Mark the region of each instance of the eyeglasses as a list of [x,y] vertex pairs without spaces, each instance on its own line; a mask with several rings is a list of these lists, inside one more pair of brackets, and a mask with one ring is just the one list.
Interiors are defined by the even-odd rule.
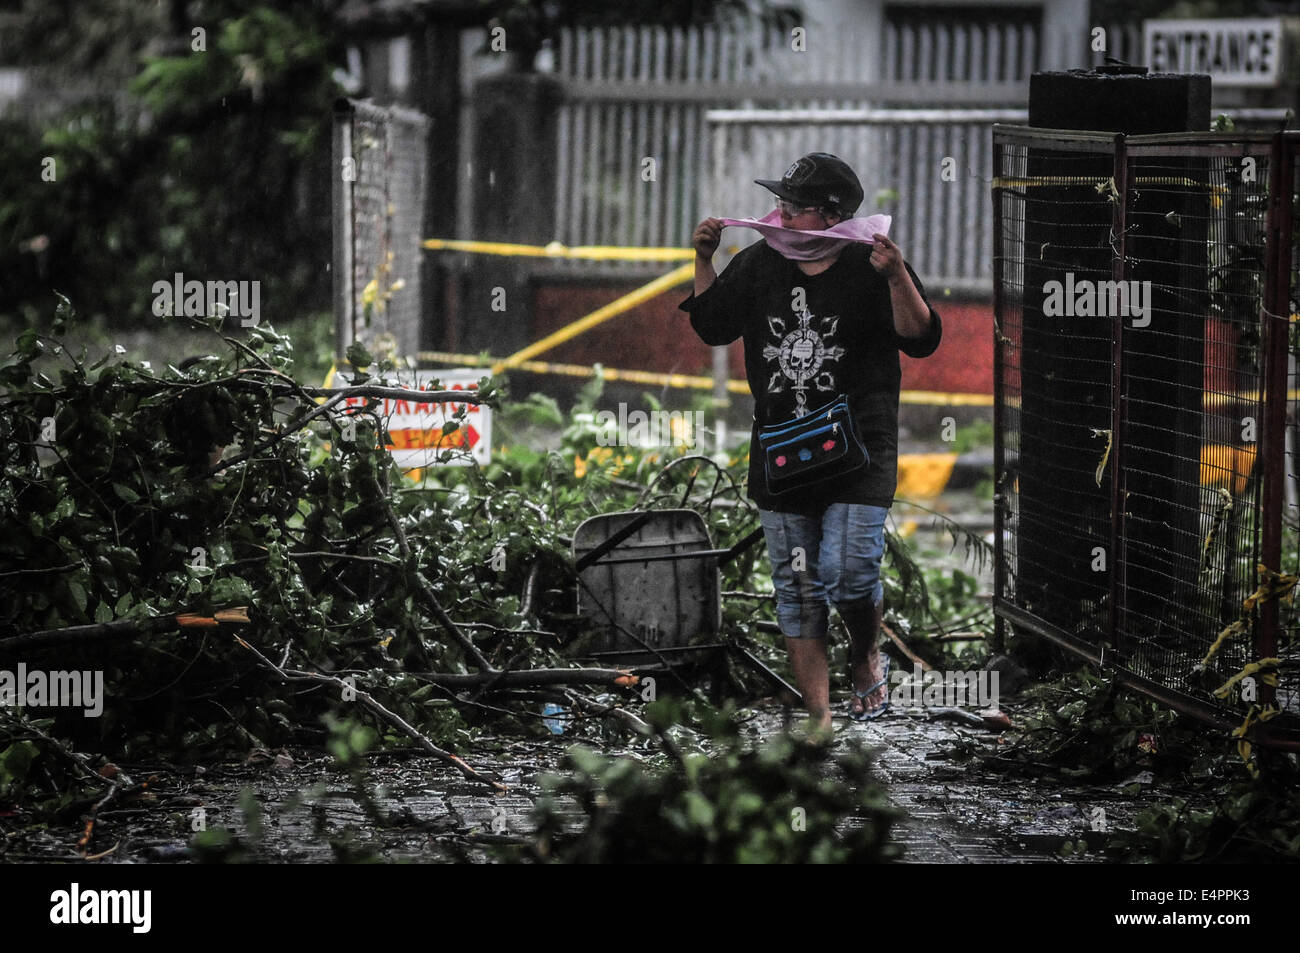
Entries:
[[814,206],[800,206],[788,201],[784,199],[777,199],[776,204],[777,209],[784,214],[793,217],[806,213],[821,212],[821,208]]

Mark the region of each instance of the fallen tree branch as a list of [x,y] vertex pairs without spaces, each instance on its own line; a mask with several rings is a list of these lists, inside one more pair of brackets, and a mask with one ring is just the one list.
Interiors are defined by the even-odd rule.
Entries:
[[598,668],[558,668],[548,669],[495,671],[464,674],[410,672],[415,676],[440,686],[452,688],[472,687],[484,684],[494,684],[503,688],[510,687],[555,685],[599,685],[629,687],[639,683],[639,678],[626,670]]
[[0,578],[5,578],[30,574],[53,573],[71,571],[83,567],[84,562],[75,562],[60,566],[29,569],[22,569],[4,572],[0,572]]
[[275,444],[302,430],[310,421],[323,414],[327,414],[337,403],[343,400],[343,396],[338,396],[314,408],[293,421],[283,426],[280,432],[254,446],[246,451],[226,460],[222,460],[203,474],[208,478],[256,456]]
[[246,607],[236,607],[219,611],[210,617],[186,613],[143,619],[126,619],[51,629],[0,639],[0,654],[34,648],[40,648],[80,641],[111,638],[139,634],[152,634],[171,631],[180,628],[210,628],[225,623],[245,623],[249,621]]
[[647,723],[631,712],[617,705],[603,705],[593,699],[570,690],[566,690],[564,694],[577,706],[595,715],[603,717],[610,717],[622,722],[630,727],[637,733],[645,737],[650,737],[654,735],[654,729]]
[[385,707],[367,692],[337,677],[310,672],[282,668],[274,663],[248,642],[237,635],[235,641],[251,653],[265,666],[278,674],[286,681],[310,681],[332,685],[355,695],[364,707],[396,727],[413,740],[422,748],[444,763],[456,768],[465,778],[485,784],[500,792],[509,790],[506,786],[483,776],[458,756],[436,745],[399,715]]
[[[387,489],[374,480],[377,502],[382,509],[397,541],[409,581],[414,585],[417,593],[436,619],[480,669],[489,673],[496,672],[493,666],[467,636],[460,629],[443,608],[415,565],[407,536],[388,499]],[[427,648],[417,632],[416,638],[427,664],[431,664]]]
[[880,626],[903,654],[923,671],[932,671],[933,667],[914,653],[893,630],[893,629],[882,621]]
[[91,765],[88,757],[72,750],[61,741],[36,726],[25,714],[21,716],[7,707],[2,707],[0,712],[5,718],[11,720],[22,730],[30,733],[51,747],[56,754],[70,764],[88,779],[96,783],[111,786],[112,782],[101,774]]

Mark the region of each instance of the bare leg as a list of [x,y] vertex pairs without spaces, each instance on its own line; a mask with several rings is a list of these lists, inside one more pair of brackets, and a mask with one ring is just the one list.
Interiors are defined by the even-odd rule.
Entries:
[[829,698],[829,676],[825,638],[786,638],[786,643],[797,686],[803,696],[814,730],[825,731],[832,727]]
[[[851,637],[852,680],[855,691],[864,691],[879,681],[883,675],[883,665],[877,641],[883,617],[883,600],[867,609],[865,602],[853,607],[846,605],[838,608]],[[863,700],[856,696],[851,696],[850,705],[854,713],[879,706],[888,696],[887,683]]]

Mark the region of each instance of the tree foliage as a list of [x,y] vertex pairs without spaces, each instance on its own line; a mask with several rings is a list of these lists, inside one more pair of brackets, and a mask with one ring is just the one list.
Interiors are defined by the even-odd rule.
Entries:
[[[145,17],[131,10],[139,4],[102,0],[85,10],[76,4],[40,5],[22,27],[33,35],[26,47],[51,57],[52,66],[35,74],[69,102],[57,117],[31,122],[9,115],[0,128],[0,272],[0,313],[11,311],[30,326],[54,307],[54,288],[72,297],[87,314],[117,326],[138,322],[156,282],[179,272],[200,280],[259,280],[263,302],[285,317],[329,306],[328,136],[332,102],[339,90],[331,74],[344,58],[329,4],[306,2],[273,5],[232,0],[195,5],[191,17]],[[98,87],[82,88],[76,70],[105,49],[113,53],[90,74]]]

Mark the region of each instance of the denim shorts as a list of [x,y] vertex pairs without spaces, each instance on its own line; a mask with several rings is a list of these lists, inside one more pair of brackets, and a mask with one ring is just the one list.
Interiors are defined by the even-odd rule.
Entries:
[[830,503],[819,516],[759,510],[760,518],[765,534],[776,594],[778,623],[784,636],[794,638],[825,638],[828,632],[829,606],[870,597],[875,603],[884,600],[880,570],[884,544],[884,526],[889,510],[885,507],[862,504]]

